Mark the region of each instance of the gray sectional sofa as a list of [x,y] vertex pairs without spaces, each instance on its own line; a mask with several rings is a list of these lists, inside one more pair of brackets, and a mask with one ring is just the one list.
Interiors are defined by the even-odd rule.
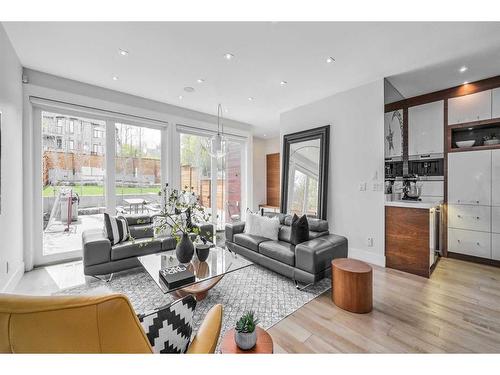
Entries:
[[[129,225],[130,232],[134,240],[129,240],[112,246],[103,229],[95,229],[84,231],[82,235],[83,249],[84,274],[91,276],[105,275],[124,270],[136,267],[140,265],[137,257],[164,251],[175,249],[176,245],[176,241],[174,237],[169,236],[162,238],[154,238],[153,225],[153,216],[145,215],[130,215],[125,217]],[[197,225],[200,229],[201,235],[212,239],[213,231],[213,224],[204,223]]]
[[331,268],[331,260],[337,258],[346,258],[348,253],[348,243],[347,238],[329,233],[328,221],[317,219],[308,219],[309,229],[309,240],[295,246],[290,243],[291,225],[291,215],[280,215],[280,226],[278,242],[266,238],[244,233],[245,222],[226,224],[225,231],[227,248],[247,258],[252,261],[283,275],[293,279],[296,283],[313,283],[329,275]]

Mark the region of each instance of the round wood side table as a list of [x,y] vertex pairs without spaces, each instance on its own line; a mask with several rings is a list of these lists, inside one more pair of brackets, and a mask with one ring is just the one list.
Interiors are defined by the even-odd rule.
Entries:
[[343,258],[338,259],[334,259],[331,264],[332,276],[332,300],[337,306],[345,310],[356,313],[367,313],[371,311],[373,307],[373,301],[372,280],[373,276],[372,267],[364,262],[355,259]]
[[241,350],[236,344],[234,336],[235,334],[235,330],[234,328],[227,332],[224,336],[221,343],[220,348],[222,354],[273,354],[273,341],[271,335],[263,329],[257,326],[257,343],[252,349],[248,350]]

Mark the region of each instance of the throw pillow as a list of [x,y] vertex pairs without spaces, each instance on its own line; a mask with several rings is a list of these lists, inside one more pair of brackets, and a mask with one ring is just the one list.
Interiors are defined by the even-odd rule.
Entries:
[[309,229],[308,222],[306,214],[299,218],[295,213],[292,219],[291,227],[290,244],[297,245],[301,243],[309,240]]
[[154,238],[163,238],[171,235],[171,228],[170,226],[166,224],[167,220],[165,217],[159,216],[154,216],[153,219],[153,234]]
[[196,300],[191,294],[168,306],[160,309],[152,313],[138,315],[139,320],[155,353],[185,353],[189,345],[193,328],[193,317],[196,304]]
[[252,213],[247,213],[247,221],[245,224],[245,233],[257,236],[268,238],[272,240],[278,240],[278,236],[280,225],[279,218],[275,217],[271,218]]
[[106,235],[110,241],[113,246],[117,244],[125,241],[129,239],[130,233],[127,220],[121,216],[117,217],[113,217],[106,213],[104,213],[104,219]]

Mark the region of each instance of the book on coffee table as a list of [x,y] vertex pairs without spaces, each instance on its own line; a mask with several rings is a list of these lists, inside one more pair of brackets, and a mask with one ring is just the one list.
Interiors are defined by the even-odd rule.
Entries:
[[159,272],[161,277],[169,289],[177,288],[187,284],[193,283],[195,280],[195,276],[193,272],[189,270],[186,266],[182,265],[178,265],[176,266],[168,267],[160,270]]

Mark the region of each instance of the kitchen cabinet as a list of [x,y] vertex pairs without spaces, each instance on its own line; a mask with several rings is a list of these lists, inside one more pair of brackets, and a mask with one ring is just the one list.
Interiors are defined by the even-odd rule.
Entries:
[[452,228],[486,232],[490,232],[491,224],[491,208],[487,206],[453,205],[451,203],[448,207],[448,226]]
[[438,153],[443,153],[444,145],[444,131],[443,127],[444,121],[444,100],[408,108],[408,151],[409,155],[414,155]]
[[492,154],[490,150],[483,150],[481,151],[475,151],[455,153],[448,154],[448,203],[452,204],[475,205],[491,206],[492,160]]
[[491,231],[494,233],[500,234],[500,207],[492,207],[491,210],[491,215],[492,219],[491,220],[492,222]]
[[481,120],[492,119],[492,90],[487,90],[468,95],[452,98],[448,100],[448,124],[451,125]]
[[500,88],[495,88],[497,89],[492,90],[492,118],[500,118]]
[[442,181],[421,181],[420,184],[422,189],[421,192],[421,197],[432,197],[441,198],[441,200],[444,196],[444,182]]
[[403,110],[396,110],[396,111],[385,113],[384,124],[384,149],[386,158],[393,157],[402,157],[403,151],[402,143],[403,143],[402,133],[403,125]]
[[453,228],[448,228],[448,251],[477,257],[491,259],[491,233],[457,229]]
[[492,206],[500,206],[500,150],[492,150]]
[[496,260],[500,260],[500,234],[492,234],[492,259]]

